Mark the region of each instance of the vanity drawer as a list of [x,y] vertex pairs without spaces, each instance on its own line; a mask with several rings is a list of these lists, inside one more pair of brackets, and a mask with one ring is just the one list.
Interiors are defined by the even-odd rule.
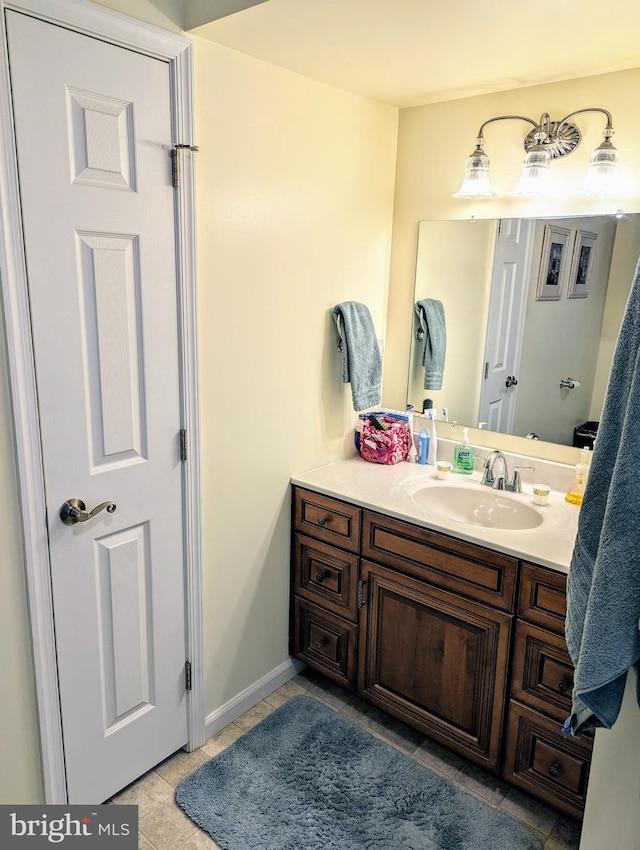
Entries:
[[588,740],[563,738],[560,724],[512,700],[510,710],[504,776],[511,783],[544,800],[554,807],[575,818],[581,818],[585,802],[591,755],[591,745]]
[[297,533],[294,539],[293,567],[294,571],[294,589],[295,593],[339,615],[355,621],[357,616],[357,606],[358,556]]
[[489,550],[446,536],[434,531],[370,512],[366,510],[363,515],[363,533],[362,556],[398,569],[444,588],[509,612],[514,611],[517,560],[513,557]]
[[353,690],[355,685],[355,670],[357,626],[295,596],[292,630],[292,643],[293,655],[339,684]]
[[357,552],[360,544],[361,510],[357,507],[326,496],[295,487],[294,492],[294,529],[303,533],[353,552]]
[[544,712],[562,724],[571,712],[571,697],[574,669],[563,637],[520,620],[517,624],[513,666],[512,697],[540,711]]
[[521,579],[519,599],[519,616],[533,623],[552,630],[564,635],[566,608],[566,574],[550,570],[523,562],[521,572]]

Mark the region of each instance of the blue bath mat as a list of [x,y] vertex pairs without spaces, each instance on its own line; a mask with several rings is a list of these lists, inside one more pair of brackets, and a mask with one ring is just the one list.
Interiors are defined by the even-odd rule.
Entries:
[[176,790],[176,802],[224,850],[490,850],[540,850],[541,844],[529,830],[504,813],[490,807],[342,717],[310,696],[294,697],[217,756],[180,782]]

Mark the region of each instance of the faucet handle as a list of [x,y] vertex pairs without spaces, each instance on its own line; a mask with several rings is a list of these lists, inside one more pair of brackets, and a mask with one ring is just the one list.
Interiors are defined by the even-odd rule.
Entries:
[[531,466],[519,466],[514,468],[512,484],[513,492],[520,493],[522,492],[522,486],[520,472],[524,470],[535,471],[535,467]]

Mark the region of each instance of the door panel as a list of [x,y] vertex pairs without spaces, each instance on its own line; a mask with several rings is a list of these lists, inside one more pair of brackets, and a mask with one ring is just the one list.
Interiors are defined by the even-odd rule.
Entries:
[[[185,640],[182,473],[179,455],[180,397],[173,192],[169,177],[169,152],[172,142],[169,64],[17,13],[7,12],[7,27],[46,491],[58,670],[69,802],[101,802],[186,743]],[[69,498],[81,498],[89,510],[108,499],[116,503],[117,510],[71,526],[59,521],[60,505]]]
[[139,245],[136,237],[116,237],[79,232],[77,236],[80,272],[78,295],[82,310],[82,355],[90,399],[87,428],[91,443],[91,458],[94,472],[105,465],[146,458],[145,408],[142,339],[137,332],[141,310],[141,292],[139,272]]

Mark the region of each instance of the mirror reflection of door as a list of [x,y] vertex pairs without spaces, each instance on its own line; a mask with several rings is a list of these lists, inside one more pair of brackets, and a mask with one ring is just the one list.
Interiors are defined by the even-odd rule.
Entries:
[[526,219],[500,220],[497,228],[488,315],[483,376],[477,423],[485,423],[490,430],[512,434],[519,384],[516,379],[520,372],[527,290],[531,263],[531,222]]
[[[509,432],[521,438],[534,431],[544,441],[572,446],[576,427],[599,420],[619,328],[640,251],[640,214],[620,216],[555,217],[530,221],[531,260],[524,313],[520,366],[513,371],[505,370],[504,377],[516,377],[517,404]],[[442,390],[425,392],[414,323],[409,366],[407,401],[420,410],[427,394],[437,409],[447,408],[450,421],[469,426],[492,420],[486,412],[479,414],[486,365],[485,346],[499,336],[486,330],[498,221],[478,220],[420,221],[415,284],[415,300],[428,297],[442,300],[447,322],[447,350]],[[571,249],[560,273],[559,296],[552,300],[539,297],[540,274],[548,267],[542,261],[545,228],[551,226],[568,230],[567,244]],[[593,249],[590,257],[588,293],[575,294],[580,280],[575,244],[580,244],[576,235],[589,236]],[[561,380],[570,377],[580,381],[578,389],[562,389]],[[491,429],[506,430],[494,420]]]

